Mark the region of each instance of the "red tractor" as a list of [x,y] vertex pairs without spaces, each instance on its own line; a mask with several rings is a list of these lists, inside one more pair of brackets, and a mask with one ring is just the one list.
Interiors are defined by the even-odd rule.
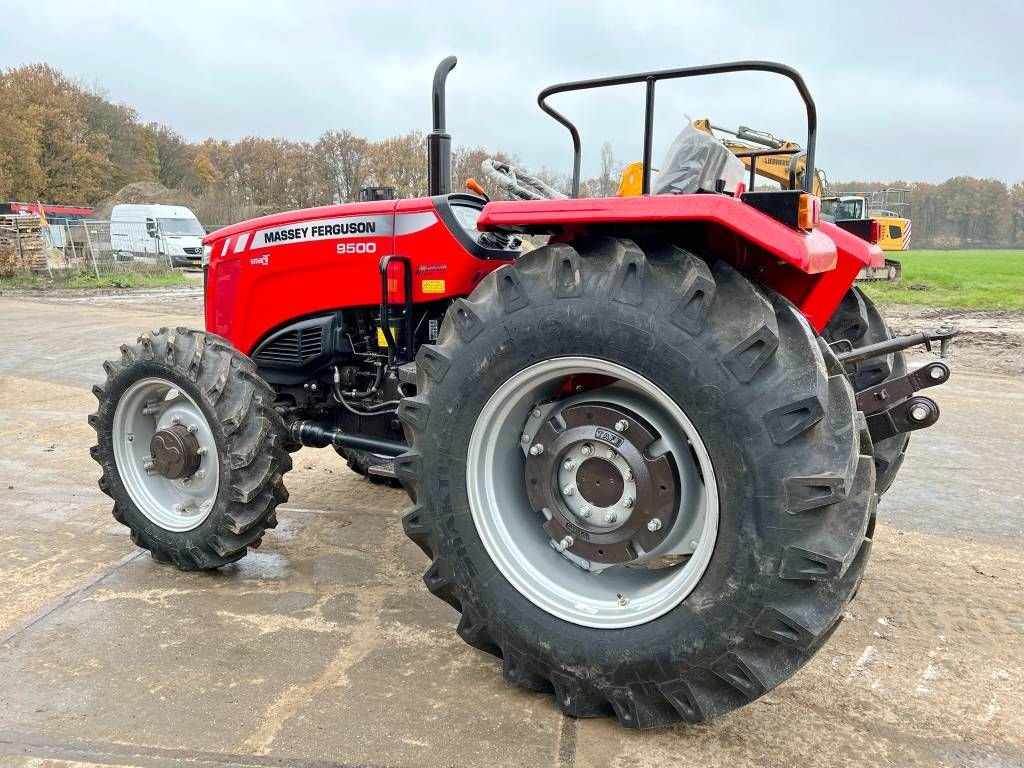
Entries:
[[[561,84],[541,92],[539,105],[569,129],[574,145],[573,197],[535,194],[517,170],[493,162],[516,201],[450,191],[450,138],[444,130],[444,85],[454,57],[438,66],[433,89],[434,131],[428,136],[429,197],[327,206],[263,217],[217,231],[205,238],[205,331],[169,327],[145,334],[107,363],[94,416],[101,489],[114,499],[113,515],[155,559],[187,570],[216,568],[242,558],[276,523],[275,508],[288,497],[283,479],[299,446],[330,447],[371,480],[402,483],[413,501],[403,529],[432,561],[423,578],[429,590],[462,612],[457,632],[470,645],[500,657],[507,682],[554,695],[559,709],[571,716],[614,714],[623,725],[644,728],[713,717],[754,700],[793,674],[830,636],[861,581],[873,537],[876,499],[893,482],[911,431],[935,423],[938,407],[915,390],[946,381],[950,369],[938,361],[908,374],[901,350],[950,334],[935,332],[893,339],[873,304],[851,284],[861,267],[879,255],[872,242],[818,218],[819,202],[811,193],[816,126],[815,104],[796,70],[769,62],[739,62]],[[692,188],[683,194],[650,194],[655,83],[663,80],[750,70],[780,74],[793,81],[807,109],[805,171],[780,191],[747,191],[725,172],[720,152],[709,145],[680,165]],[[581,142],[575,126],[546,102],[556,93],[632,83],[646,84],[642,196],[578,200]],[[525,236],[547,236],[546,245],[528,250]]]

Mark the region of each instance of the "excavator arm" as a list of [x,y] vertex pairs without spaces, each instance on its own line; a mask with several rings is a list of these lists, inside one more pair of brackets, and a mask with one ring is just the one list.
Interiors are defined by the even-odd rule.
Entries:
[[[790,165],[793,156],[804,151],[798,143],[777,138],[770,133],[759,131],[741,125],[736,131],[713,125],[708,117],[692,121],[693,127],[716,138],[739,158],[749,172],[752,163],[755,164],[755,174],[765,179],[779,183],[784,189],[790,187]],[[816,169],[813,193],[820,197],[827,193],[827,182],[823,172]],[[803,157],[798,157],[795,170],[798,187],[806,164]],[[728,138],[717,135],[716,131],[734,137]],[[777,154],[759,154],[767,150]]]
[[[771,134],[742,126],[736,131],[711,124],[710,119],[705,118],[692,121],[693,127],[715,138],[738,157],[749,173],[752,164],[755,169],[755,175],[780,184],[784,188],[800,188],[805,165],[802,146],[795,142],[779,139]],[[616,196],[639,196],[642,192],[643,163],[636,162],[627,166],[623,171]],[[813,190],[814,194],[821,197],[828,193],[827,180],[823,171],[816,169]],[[790,166],[795,155],[797,159],[792,180]]]

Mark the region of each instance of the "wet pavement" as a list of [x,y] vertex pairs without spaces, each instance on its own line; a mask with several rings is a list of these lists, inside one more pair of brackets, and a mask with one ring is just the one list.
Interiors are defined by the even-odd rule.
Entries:
[[937,426],[914,437],[904,470],[879,509],[881,523],[866,580],[845,621],[822,652],[802,672],[758,702],[712,723],[645,733],[626,732],[609,720],[563,719],[549,698],[505,686],[497,661],[468,647],[455,634],[456,613],[427,593],[420,579],[427,561],[400,530],[405,493],[373,486],[349,472],[333,452],[304,449],[287,479],[291,498],[259,551],[217,573],[186,574],[157,564],[134,547],[95,486],[96,467],[87,454],[93,435],[84,418],[96,403],[88,388],[100,378],[99,362],[145,328],[200,324],[200,297],[191,292],[78,302],[75,297],[0,300],[0,561],[0,765],[235,766],[648,766],[879,765],[1018,766],[1024,764],[1024,485],[1020,469],[1024,385],[1017,379],[960,371],[935,394],[944,412]]

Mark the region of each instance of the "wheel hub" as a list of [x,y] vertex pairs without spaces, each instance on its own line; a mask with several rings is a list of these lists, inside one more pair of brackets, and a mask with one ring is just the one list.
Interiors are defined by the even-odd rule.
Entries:
[[150,450],[153,460],[153,468],[156,473],[168,479],[180,479],[190,477],[198,470],[201,462],[200,445],[194,433],[185,426],[178,424],[165,429],[161,429],[154,434],[150,442]]
[[623,475],[615,464],[603,458],[591,458],[584,461],[577,471],[575,484],[584,501],[598,507],[609,507],[618,503],[622,497],[625,486],[625,481]]
[[193,398],[168,379],[153,377],[137,380],[121,395],[114,413],[112,441],[116,465],[128,495],[144,516],[163,529],[178,532],[193,530],[207,518],[215,504],[220,486],[220,460],[213,429],[203,410]]
[[651,453],[661,436],[638,415],[621,406],[600,402],[575,402],[550,412],[532,440],[543,449],[527,451],[524,477],[531,506],[545,515],[544,530],[562,553],[595,564],[611,565],[635,562],[662,545],[678,514],[680,494],[677,470],[670,455]]

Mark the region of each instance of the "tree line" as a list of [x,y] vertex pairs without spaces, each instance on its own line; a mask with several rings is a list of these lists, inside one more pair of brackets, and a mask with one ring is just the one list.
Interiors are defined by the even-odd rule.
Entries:
[[912,222],[912,243],[914,247],[956,248],[961,247],[1018,247],[1024,244],[1024,181],[1009,185],[1000,180],[958,176],[937,184],[921,182],[847,182],[830,184],[833,195],[854,191],[865,192],[890,188],[903,188],[909,190],[907,197],[910,202],[909,216]]
[[[235,142],[212,139],[192,143],[166,125],[143,122],[131,107],[110,102],[99,90],[81,85],[44,63],[0,71],[0,199],[90,205],[109,197],[130,182],[154,181],[181,193],[206,223],[228,223],[263,213],[358,199],[363,186],[393,186],[400,197],[425,194],[427,187],[424,135],[417,130],[373,142],[345,130],[329,130],[313,142],[247,137]],[[1017,245],[1024,243],[1024,182],[1010,186],[999,180],[956,177],[939,184],[858,182],[833,184],[833,191],[866,191],[892,186],[909,188],[916,246]],[[456,186],[479,173],[480,162],[488,156],[515,163],[515,156],[478,147],[460,147],[454,149],[452,167]],[[601,147],[599,174],[582,182],[581,194],[592,196],[614,195],[620,172],[609,143]],[[568,177],[543,169],[533,172],[556,188],[567,189]]]

